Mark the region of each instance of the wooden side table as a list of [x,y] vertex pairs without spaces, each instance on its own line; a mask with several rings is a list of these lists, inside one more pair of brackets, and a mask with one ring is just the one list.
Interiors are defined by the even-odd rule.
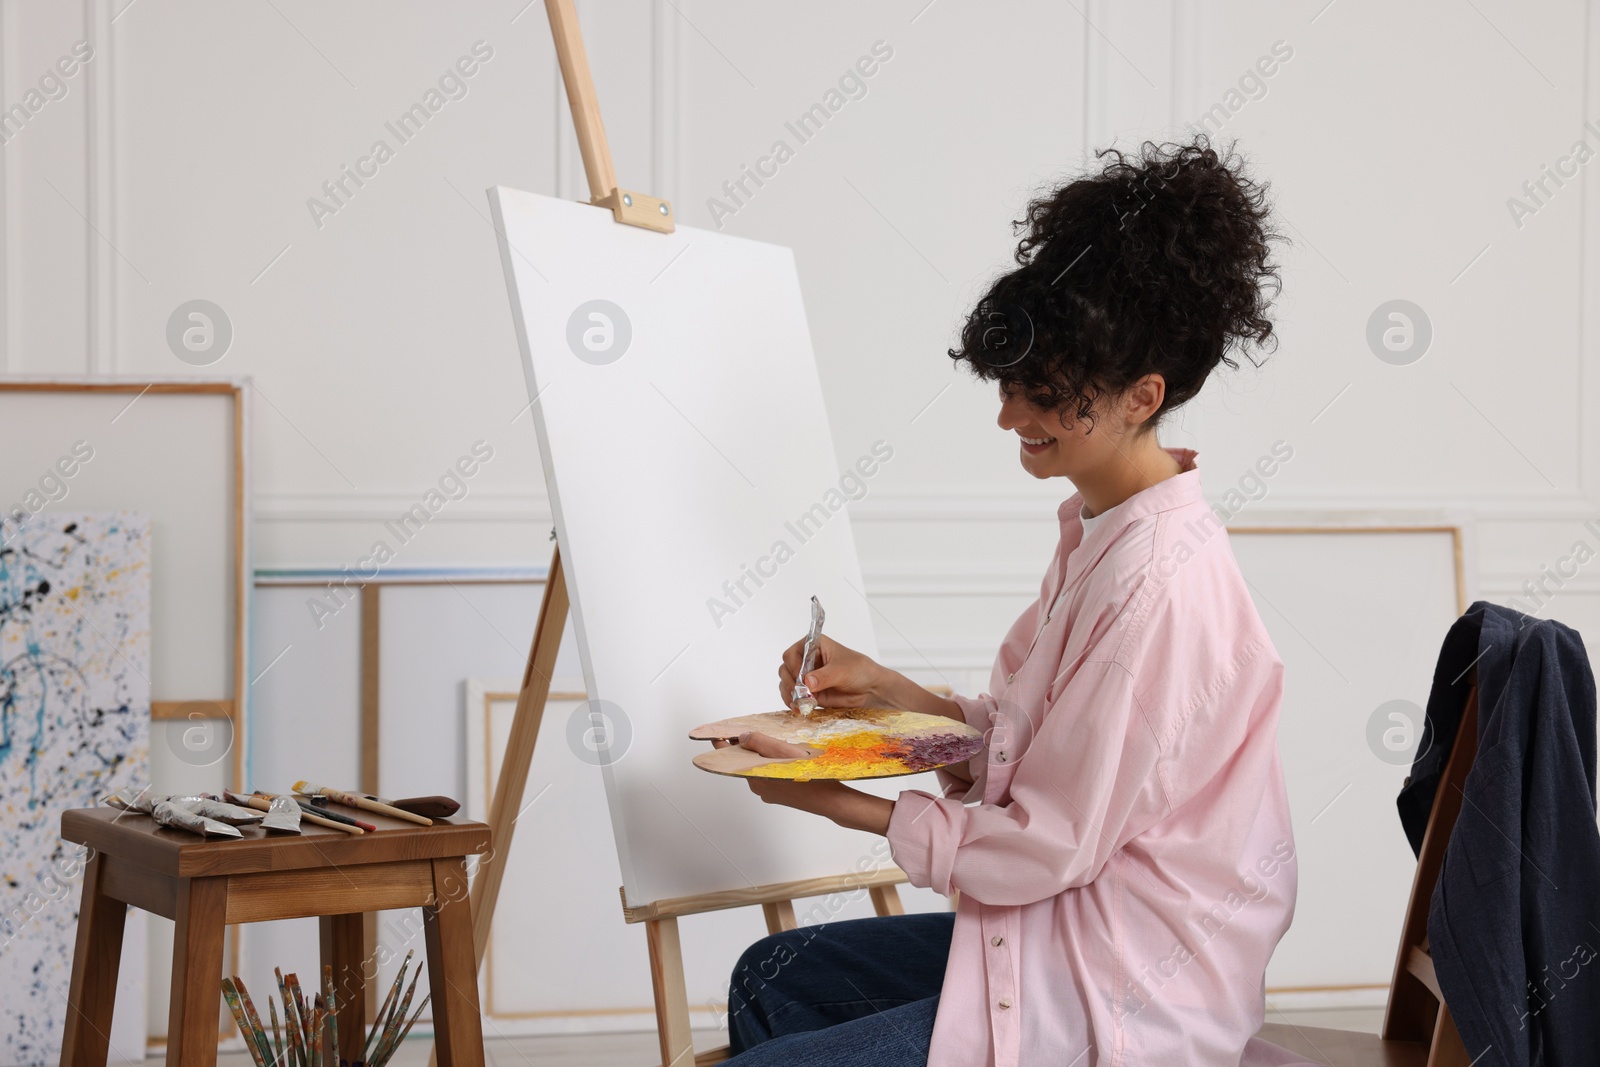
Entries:
[[366,812],[360,816],[380,829],[357,836],[307,824],[299,836],[242,826],[243,839],[210,839],[157,826],[151,818],[107,808],[64,811],[61,826],[62,838],[89,846],[93,853],[85,872],[62,1059],[63,1067],[105,1067],[127,904],[175,920],[167,1060],[168,1067],[214,1067],[217,1051],[226,924],[316,916],[321,920],[322,963],[333,968],[339,999],[340,1056],[353,1062],[360,1054],[366,1029],[364,982],[376,974],[376,963],[363,939],[363,912],[422,907],[438,1061],[441,1067],[483,1067],[484,1057],[465,856],[487,852],[491,829],[481,822],[438,820],[430,828]]

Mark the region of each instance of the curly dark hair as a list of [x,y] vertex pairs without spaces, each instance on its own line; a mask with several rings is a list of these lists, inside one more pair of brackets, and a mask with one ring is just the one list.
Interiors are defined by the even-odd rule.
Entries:
[[1239,349],[1257,366],[1261,365],[1247,349],[1277,347],[1268,311],[1281,286],[1269,243],[1287,239],[1273,227],[1266,183],[1253,182],[1232,146],[1219,155],[1203,132],[1190,144],[1145,142],[1132,154],[1111,147],[1096,152],[1096,159],[1113,156],[1098,172],[1071,180],[1032,202],[1013,228],[1025,232],[1014,255],[1020,266],[996,279],[962,326],[959,345],[947,354],[981,379],[998,382],[1007,396],[1020,392],[1041,409],[1094,422],[1093,404],[1101,394],[1117,396],[1149,372],[1160,373],[1166,382],[1164,402],[1143,428],[1153,428],[1164,415],[1195,397],[1218,362],[1238,369],[1230,350]]

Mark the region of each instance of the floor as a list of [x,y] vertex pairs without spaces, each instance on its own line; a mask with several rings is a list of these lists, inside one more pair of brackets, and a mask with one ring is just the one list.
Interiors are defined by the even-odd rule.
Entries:
[[[485,1041],[486,1063],[491,1067],[647,1067],[660,1061],[654,1032],[635,1032],[614,1034],[493,1039]],[[1382,1008],[1278,1012],[1268,1017],[1271,1022],[1376,1032],[1381,1024]],[[427,1067],[431,1045],[427,1038],[407,1040],[391,1062],[396,1067]],[[727,1043],[725,1030],[700,1030],[695,1032],[696,1049],[710,1048]],[[245,1052],[219,1055],[218,1067],[251,1067],[251,1060]]]

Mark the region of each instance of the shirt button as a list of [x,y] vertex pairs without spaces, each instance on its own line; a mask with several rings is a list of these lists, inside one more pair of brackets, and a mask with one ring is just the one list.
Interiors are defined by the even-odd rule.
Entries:
[[1006,761],[1007,758],[1005,752],[999,752],[997,755],[997,760],[1002,763]]
[[996,947],[1002,946],[1004,940],[1002,936],[996,936],[991,939],[991,944]]
[[1011,999],[1002,999],[998,1002],[998,1006],[1002,1009],[1009,1009],[1012,1005]]
[[1008,674],[1007,680],[1008,684],[1012,682],[1015,676],[1015,672]]

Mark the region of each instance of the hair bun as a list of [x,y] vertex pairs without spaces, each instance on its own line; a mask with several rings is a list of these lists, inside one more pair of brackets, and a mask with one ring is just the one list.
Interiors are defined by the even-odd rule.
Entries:
[[948,353],[981,378],[1022,390],[1040,408],[1093,419],[1092,402],[1102,392],[1118,393],[1151,372],[1163,375],[1167,393],[1154,421],[1196,395],[1218,362],[1237,368],[1231,352],[1276,347],[1269,306],[1281,287],[1270,244],[1285,238],[1273,228],[1266,184],[1255,182],[1234,150],[1219,153],[1202,133],[1192,143],[1143,143],[1132,153],[1109,147],[1095,153],[1105,163],[1097,172],[1070,181],[1029,203],[1024,217],[1013,224],[1022,235],[1015,254],[1018,268],[996,279],[963,326],[959,345]]

